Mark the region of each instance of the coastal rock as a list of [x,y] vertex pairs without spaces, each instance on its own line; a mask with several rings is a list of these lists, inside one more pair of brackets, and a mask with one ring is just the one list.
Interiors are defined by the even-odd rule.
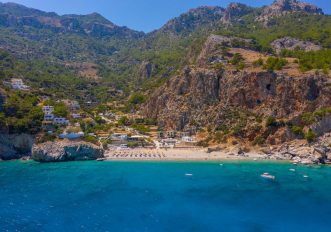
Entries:
[[95,160],[99,158],[103,158],[104,150],[97,146],[89,143],[83,142],[60,141],[58,142],[47,142],[42,144],[34,145],[32,151],[32,159],[39,162],[51,162],[70,161],[91,160]]
[[320,46],[308,41],[304,41],[300,40],[290,37],[285,37],[276,40],[271,43],[272,48],[278,53],[280,53],[283,49],[292,50],[298,49],[304,51],[316,51],[321,49],[321,46]]
[[30,156],[33,143],[34,143],[34,136],[26,134],[0,134],[0,158],[3,160],[19,159],[25,156]]

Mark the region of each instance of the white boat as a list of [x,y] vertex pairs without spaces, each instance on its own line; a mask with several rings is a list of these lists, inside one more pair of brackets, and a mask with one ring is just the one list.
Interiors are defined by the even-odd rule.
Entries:
[[297,171],[294,169],[289,169],[289,171],[293,172]]
[[185,176],[192,176],[194,175],[190,173],[186,173]]
[[261,176],[261,177],[266,179],[270,179],[274,180],[276,177],[272,175],[271,175],[268,173],[263,173]]

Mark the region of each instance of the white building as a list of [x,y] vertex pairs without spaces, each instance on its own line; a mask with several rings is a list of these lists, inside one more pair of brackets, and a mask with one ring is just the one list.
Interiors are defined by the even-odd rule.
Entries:
[[45,114],[44,116],[44,120],[47,121],[53,121],[55,117],[54,116],[53,114]]
[[42,111],[45,113],[43,114],[49,115],[47,114],[52,114],[54,110],[54,107],[52,106],[43,106]]
[[183,142],[191,143],[194,142],[193,138],[190,136],[183,136],[182,139]]
[[80,119],[81,117],[82,116],[78,113],[73,113],[71,114],[74,119]]
[[69,120],[68,120],[65,118],[59,117],[57,117],[53,119],[54,124],[61,125],[68,125],[69,124]]
[[160,140],[155,142],[157,143],[155,143],[157,148],[174,148],[176,146],[177,142],[177,140],[175,139],[164,139]]
[[119,140],[124,141],[128,140],[128,135],[127,134],[115,133],[111,135],[111,138],[115,140]]
[[11,85],[13,89],[22,90],[28,90],[29,88],[29,86],[25,85],[22,79],[18,79],[14,78],[12,79],[11,80]]

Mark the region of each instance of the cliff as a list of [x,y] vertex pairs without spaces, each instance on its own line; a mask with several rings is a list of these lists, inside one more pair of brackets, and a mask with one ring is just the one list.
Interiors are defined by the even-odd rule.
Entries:
[[94,160],[99,159],[97,158],[102,158],[104,153],[103,149],[95,145],[89,143],[83,142],[76,142],[63,140],[63,141],[52,142],[48,142],[41,144],[37,144],[33,146],[32,151],[32,159],[39,162],[52,162],[71,161]]
[[[295,63],[291,63],[282,71],[268,71],[256,67],[252,64],[255,59],[266,57],[262,54],[248,49],[234,48],[225,56],[220,46],[224,41],[223,37],[212,35],[207,41],[199,56],[195,65],[187,66],[177,75],[172,77],[161,87],[154,92],[144,107],[146,116],[150,118],[156,118],[160,127],[165,129],[184,130],[192,126],[196,126],[200,128],[208,128],[208,130],[221,133],[218,140],[222,140],[223,136],[232,136],[255,143],[265,142],[269,144],[278,144],[296,138],[291,131],[291,125],[297,124],[299,119],[302,114],[329,107],[331,102],[330,78],[326,75],[309,72],[304,74],[299,72]],[[240,70],[229,62],[238,51],[242,54],[244,69]],[[325,132],[330,131],[331,127],[325,128]]]
[[30,156],[33,143],[34,143],[34,136],[26,134],[14,134],[10,135],[6,134],[0,134],[0,159],[5,160],[17,159],[21,158],[25,156]]

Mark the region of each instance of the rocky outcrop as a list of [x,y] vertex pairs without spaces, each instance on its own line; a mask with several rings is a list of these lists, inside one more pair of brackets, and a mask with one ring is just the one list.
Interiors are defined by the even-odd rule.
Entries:
[[267,155],[267,159],[272,159],[291,160],[296,163],[309,165],[310,164],[320,164],[331,163],[331,151],[330,147],[331,141],[331,133],[327,133],[322,136],[318,138],[314,143],[308,143],[304,141],[299,141],[295,140],[290,142],[287,142],[270,150],[270,151]]
[[155,35],[162,33],[170,33],[174,35],[181,33],[191,32],[198,28],[202,26],[207,26],[216,25],[220,21],[224,14],[224,9],[220,7],[205,6],[192,9],[188,12],[181,15],[169,21],[159,30],[150,34]]
[[[328,87],[331,83],[327,75],[309,73],[300,75],[292,76],[284,72],[270,72],[259,69],[246,69],[239,71],[228,64],[228,55],[223,54],[222,44],[228,43],[227,48],[235,40],[245,44],[251,41],[238,38],[211,35],[204,45],[195,65],[187,66],[177,75],[171,78],[151,95],[144,108],[147,117],[158,119],[159,126],[169,129],[181,130],[191,126],[215,128],[219,125],[234,123],[228,113],[233,111],[237,116],[242,112],[246,112],[263,117],[275,117],[279,119],[291,120],[305,112],[312,112],[317,109],[326,108],[331,105],[331,89]],[[267,135],[276,131],[266,131]],[[248,116],[243,116],[244,121]],[[290,134],[283,137],[289,138]]]
[[32,159],[39,162],[52,162],[71,161],[94,160],[98,159],[103,157],[104,151],[103,149],[95,145],[89,143],[83,142],[77,142],[69,141],[63,140],[65,141],[52,142],[48,142],[41,144],[37,144],[33,146],[32,153]]
[[294,50],[298,49],[304,51],[316,51],[321,49],[321,46],[320,46],[308,41],[304,41],[300,40],[290,37],[283,37],[285,38],[278,39],[272,42],[271,45],[274,50],[278,53],[279,53],[284,49],[290,50]]
[[224,12],[224,16],[222,17],[221,22],[224,24],[231,24],[231,23],[239,20],[240,18],[241,17],[250,13],[253,11],[253,8],[252,8],[240,3],[230,3]]
[[147,61],[143,61],[141,65],[140,66],[139,71],[139,75],[142,79],[146,79],[151,78],[154,67],[154,66],[151,62]]
[[32,135],[24,134],[15,134],[11,135],[7,134],[0,134],[0,159],[5,160],[18,159],[26,156],[30,156],[33,143],[34,143],[34,138]]
[[174,129],[183,129],[186,125],[193,124],[201,126],[221,124],[222,116],[226,111],[231,109],[239,112],[245,110],[266,116],[272,116],[280,118],[290,118],[301,113],[313,111],[317,108],[328,107],[331,103],[331,92],[325,85],[328,81],[327,77],[310,75],[305,75],[296,78],[279,74],[267,72],[251,72],[226,70],[216,71],[211,69],[199,68],[187,68],[179,75],[172,78],[152,95],[145,108],[148,117],[157,118],[161,126]]
[[245,39],[237,37],[231,36],[227,36],[215,35],[213,34],[208,37],[202,50],[200,54],[197,59],[197,64],[200,66],[213,63],[222,62],[223,60],[223,54],[220,54],[216,52],[219,51],[219,46],[225,45],[227,47],[236,47],[234,46],[240,47],[238,46],[240,43],[241,47],[245,47],[245,45],[252,43],[252,39]]
[[302,12],[312,14],[323,14],[323,13],[322,9],[314,5],[308,3],[302,2],[295,0],[276,0],[272,5],[268,6],[265,7],[262,12],[261,15],[256,18],[257,21],[262,21],[267,22],[271,19],[275,17],[279,17],[293,12]]

